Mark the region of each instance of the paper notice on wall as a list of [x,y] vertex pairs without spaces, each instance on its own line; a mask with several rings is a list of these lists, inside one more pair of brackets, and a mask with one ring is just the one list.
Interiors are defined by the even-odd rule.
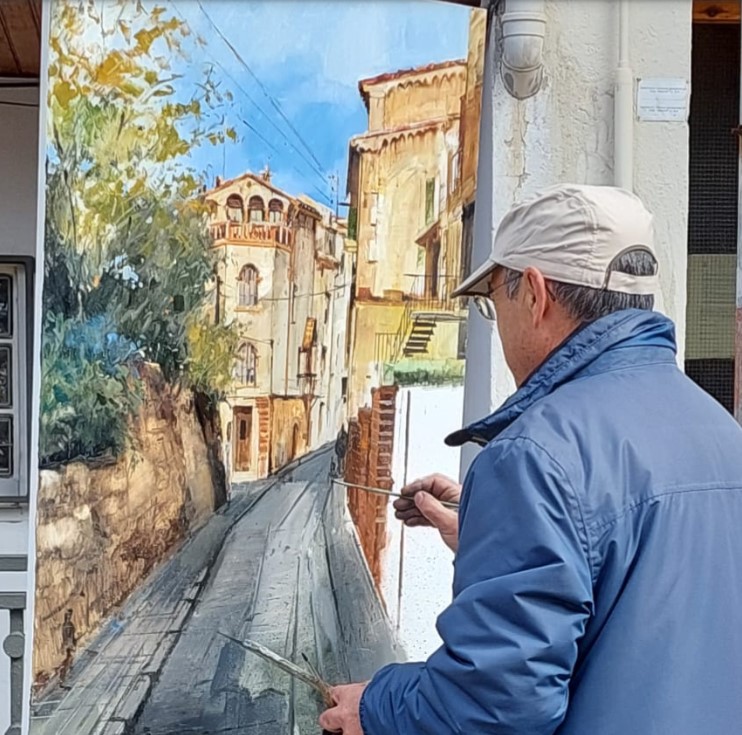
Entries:
[[637,91],[637,113],[640,121],[686,122],[688,117],[689,85],[687,79],[673,78],[640,79]]

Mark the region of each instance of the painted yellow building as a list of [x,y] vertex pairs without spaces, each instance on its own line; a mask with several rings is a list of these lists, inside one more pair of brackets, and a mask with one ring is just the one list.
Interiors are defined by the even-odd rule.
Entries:
[[[480,133],[480,125],[487,25],[487,13],[481,10],[473,10],[470,15],[469,40],[468,46],[466,88],[461,103],[461,115],[459,148],[452,163],[452,186],[447,207],[449,221],[461,221],[461,247],[458,267],[462,278],[470,273],[472,243]],[[451,269],[455,268],[455,264],[451,263]]]
[[348,290],[337,285],[349,280],[350,260],[344,249],[344,225],[328,210],[306,197],[293,197],[272,184],[269,171],[259,175],[248,173],[228,181],[220,181],[204,196],[211,209],[210,231],[218,257],[215,319],[223,323],[236,323],[241,337],[232,381],[220,410],[228,472],[234,482],[263,477],[305,452],[334,437],[343,419],[327,409],[327,399],[343,389],[346,352],[327,358],[337,340],[332,331],[338,319],[330,320],[329,314],[344,314],[347,321]]
[[[470,15],[470,20],[465,89],[460,101],[459,139],[457,149],[450,155],[447,182],[441,193],[441,204],[439,216],[418,239],[418,244],[434,254],[434,258],[428,258],[426,262],[434,262],[439,253],[443,271],[451,277],[445,284],[450,287],[467,276],[471,268],[471,252],[473,241],[474,216],[478,160],[486,30],[486,12],[474,9]],[[466,334],[466,322],[462,320],[459,335],[459,355],[464,353]],[[460,310],[464,304],[458,303],[454,306]]]
[[441,218],[446,212],[453,162],[460,145],[460,118],[467,81],[466,61],[448,61],[361,80],[359,89],[368,111],[368,131],[350,140],[348,188],[350,197],[349,236],[358,252],[352,315],[349,414],[354,417],[360,407],[369,403],[371,388],[382,383],[385,366],[407,359],[457,359],[459,352],[460,310],[448,295],[460,272],[460,239],[443,244],[440,237]]

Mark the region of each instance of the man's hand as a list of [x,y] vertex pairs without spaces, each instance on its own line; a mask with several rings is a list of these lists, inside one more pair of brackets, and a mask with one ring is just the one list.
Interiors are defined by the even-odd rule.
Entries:
[[322,714],[319,720],[319,724],[325,731],[347,735],[363,735],[363,731],[361,726],[359,709],[362,696],[368,683],[335,687],[331,693],[336,704],[333,708],[329,709]]
[[458,503],[461,495],[461,485],[449,478],[439,474],[434,474],[415,481],[404,487],[401,492],[405,497],[396,500],[394,504],[396,517],[410,527],[421,526],[432,526],[438,530],[445,544],[455,552],[458,546],[458,535],[459,525],[457,512],[442,505],[441,501]]

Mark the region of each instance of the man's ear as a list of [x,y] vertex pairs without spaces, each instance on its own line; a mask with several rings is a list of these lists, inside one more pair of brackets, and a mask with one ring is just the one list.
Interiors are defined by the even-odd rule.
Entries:
[[529,267],[523,271],[523,290],[526,305],[530,312],[533,326],[537,327],[541,325],[546,317],[550,307],[550,302],[547,284],[544,276],[537,268]]

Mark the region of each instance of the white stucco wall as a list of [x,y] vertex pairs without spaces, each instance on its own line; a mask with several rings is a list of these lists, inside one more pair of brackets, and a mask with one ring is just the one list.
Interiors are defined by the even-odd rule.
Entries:
[[[390,504],[388,512],[389,539],[383,561],[382,592],[392,624],[399,625],[398,633],[400,641],[411,660],[425,660],[441,643],[435,627],[436,618],[450,602],[453,573],[453,555],[432,528],[405,529],[402,581],[401,612],[398,601],[402,524],[394,518],[394,511]],[[393,463],[392,470],[396,491],[403,487],[406,475],[408,481],[436,472],[456,478],[459,464],[459,451],[443,445],[445,435],[458,426],[463,406],[463,387],[414,387],[400,390],[397,401]],[[405,473],[405,440],[408,405],[410,409],[409,448],[407,468]]]
[[[0,168],[4,172],[0,179],[0,259],[5,256],[33,256],[36,250],[38,129],[38,110],[35,106],[39,96],[38,89],[0,89],[0,102],[20,103],[27,106],[0,104]],[[0,505],[0,555],[25,555],[29,549],[29,518],[26,504],[14,507]],[[9,659],[0,651],[0,732],[5,732],[10,722]],[[25,592],[29,583],[28,575],[22,572],[0,572],[0,592]],[[0,612],[0,644],[9,632],[9,617],[7,612]],[[26,616],[26,631],[30,628],[30,616]],[[22,379],[31,373],[30,368]]]
[[[0,164],[3,174],[0,178],[0,255],[15,255],[34,256],[36,244],[36,211],[37,199],[36,172],[38,133],[38,107],[13,106],[2,104],[0,108]],[[21,103],[25,105],[36,105],[39,97],[38,88],[22,89],[0,89],[0,101],[5,102]]]
[[[39,89],[0,89],[0,101],[13,104],[0,104],[0,167],[4,173],[0,180],[0,258],[8,256],[34,256],[37,248],[38,192],[40,171],[37,165],[39,154],[38,134],[39,122],[39,111],[36,105],[39,98]],[[31,524],[27,504],[14,505],[0,505],[0,556],[28,554],[32,545],[29,530]],[[9,659],[0,653],[0,732],[5,732],[10,722]],[[33,586],[33,574],[21,572],[0,572],[0,592],[27,592]],[[32,433],[30,484],[36,479],[37,452],[34,445],[37,435],[37,426]],[[9,614],[3,611],[0,615],[0,643],[9,633]],[[22,374],[21,379],[27,381],[33,373],[38,380],[38,365],[32,365]],[[32,612],[28,609],[25,619],[25,630],[28,635],[31,628]],[[31,642],[27,634],[25,655],[30,655]],[[41,304],[37,291],[36,309]],[[39,321],[37,311],[36,326]],[[33,565],[32,556],[29,567]]]
[[[545,81],[539,94],[520,102],[509,95],[501,81],[494,40],[497,24],[491,29],[486,64],[473,265],[478,265],[487,255],[496,226],[512,204],[540,189],[561,182],[600,184],[613,184],[613,94],[618,53],[618,25],[619,3],[602,0],[546,0],[547,23],[544,59]],[[687,250],[688,128],[685,122],[634,122],[634,189],[654,215],[662,288],[661,309],[676,321],[680,360],[684,349]],[[692,0],[630,0],[630,62],[635,78],[690,78]],[[474,313],[470,320],[465,407],[467,421],[479,418],[501,403],[515,387],[504,364],[497,334]],[[462,470],[467,467],[476,449],[469,447],[462,453]]]

